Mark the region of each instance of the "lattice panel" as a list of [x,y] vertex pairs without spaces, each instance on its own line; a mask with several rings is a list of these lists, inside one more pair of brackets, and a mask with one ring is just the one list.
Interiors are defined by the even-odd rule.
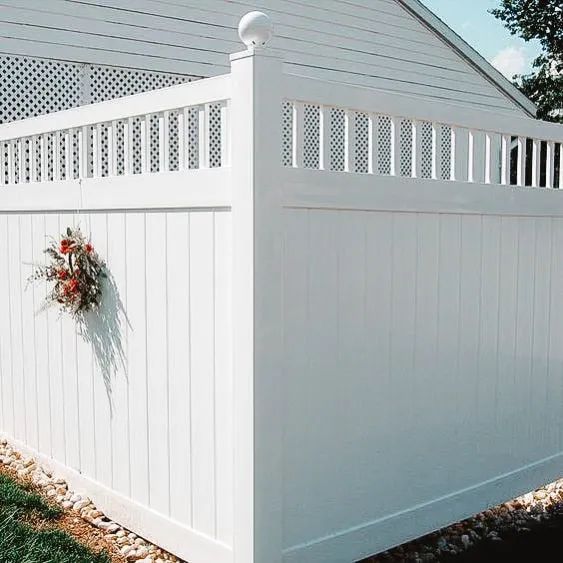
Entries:
[[448,180],[451,178],[452,154],[451,146],[452,144],[452,128],[445,125],[440,126],[441,131],[440,156],[440,169],[437,176],[441,179]]
[[378,136],[377,140],[378,150],[378,162],[377,173],[385,175],[389,175],[391,172],[391,149],[392,137],[391,118],[387,116],[377,116],[378,124]]
[[400,176],[412,177],[412,161],[413,153],[412,155],[413,135],[413,125],[411,120],[401,120],[399,128],[400,140],[399,174]]
[[345,113],[343,109],[331,108],[330,113],[330,169],[336,171],[345,171]]
[[320,107],[312,105],[304,105],[304,131],[303,164],[304,168],[319,169],[320,165]]
[[282,124],[282,164],[285,166],[292,166],[293,138],[293,105],[291,101],[287,101],[282,104],[281,112]]
[[81,102],[81,78],[83,70],[83,65],[24,57],[8,56],[0,56],[0,77],[2,84],[0,92],[0,124],[79,106]]
[[423,122],[421,125],[421,143],[420,147],[421,153],[421,174],[423,178],[432,178],[432,124],[429,122]]
[[369,118],[367,114],[361,113],[355,113],[355,145],[353,149],[354,159],[354,171],[358,173],[368,173],[369,169]]
[[196,77],[147,71],[123,69],[114,67],[92,66],[88,79],[90,91],[89,102],[94,103],[171,86],[198,79]]
[[221,139],[221,104],[211,104],[209,107],[209,124],[208,140],[209,144],[208,148],[209,152],[209,167],[213,168],[217,167],[221,167],[221,156],[222,152]]
[[[199,79],[198,77],[84,64],[77,64],[26,57],[0,56],[0,75],[3,87],[0,93],[0,123],[4,123],[71,108],[81,105],[98,102],[170,86]],[[220,105],[210,110],[210,128],[209,157],[211,166],[221,166]],[[170,170],[178,170],[177,114],[170,113]],[[21,181],[29,181],[31,160],[29,152],[29,140],[26,140],[23,170],[20,165],[18,152],[14,151],[15,167],[14,181],[20,181],[20,170],[23,171]],[[36,170],[38,180],[53,180],[57,173],[53,169],[53,153],[55,140],[48,137],[46,145],[48,167],[44,179],[41,178],[41,169]],[[0,182],[8,183],[8,148],[6,144],[1,147],[0,164]],[[152,159],[151,170],[158,169],[158,127],[151,129]],[[71,157],[74,163],[69,177],[78,177],[78,137],[74,131],[72,139]],[[102,175],[108,174],[107,149],[107,125],[102,131],[103,148]],[[117,147],[123,147],[123,121],[116,124],[115,142]],[[117,174],[123,174],[123,148],[117,148]],[[60,178],[65,178],[66,156],[63,149],[59,163],[61,168]],[[133,164],[133,173],[141,173],[140,162],[138,157]],[[140,144],[140,137],[132,137],[132,149]],[[92,146],[92,132],[90,128],[88,142],[91,152]],[[40,161],[40,147],[36,146],[36,162]],[[198,166],[190,156],[190,167]],[[92,174],[92,165],[90,161],[88,173]],[[140,133],[138,119],[136,130]],[[141,152],[132,150],[133,155]]]

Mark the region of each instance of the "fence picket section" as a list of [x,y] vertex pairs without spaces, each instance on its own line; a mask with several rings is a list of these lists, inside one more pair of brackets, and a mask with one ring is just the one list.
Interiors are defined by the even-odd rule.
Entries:
[[526,138],[518,137],[517,142],[517,185],[520,186],[524,185],[526,169]]
[[125,176],[129,176],[134,172],[133,167],[133,145],[132,141],[133,127],[133,118],[127,118],[123,123],[123,172]]
[[30,182],[34,183],[38,182],[37,163],[37,135],[32,135],[30,139]]
[[[344,172],[355,172],[356,130],[355,112],[349,110],[345,112],[345,130],[344,141],[345,155]],[[297,148],[297,155],[305,153],[304,152],[303,148]]]
[[302,168],[304,164],[304,147],[305,143],[304,138],[304,107],[302,103],[298,102],[294,102],[292,108],[292,166],[298,168]]
[[69,180],[73,178],[73,174],[74,164],[72,157],[72,142],[74,131],[72,128],[64,132],[64,148],[65,162],[64,179]]
[[532,150],[532,168],[531,187],[539,187],[540,177],[540,172],[541,164],[540,157],[541,145],[539,139],[533,139]]
[[[377,174],[379,169],[379,119],[377,115],[369,112],[368,117],[368,172],[371,174]],[[328,163],[329,139],[326,140],[323,134],[323,154],[326,150],[327,155],[325,160],[322,161]],[[326,111],[323,115],[323,128],[327,128],[329,124],[325,124],[326,116]],[[326,133],[328,134],[329,128]]]
[[431,128],[432,141],[431,154],[431,178],[435,180],[440,178],[440,174],[442,157],[441,151],[443,139],[443,133],[441,124],[437,123],[432,123]]
[[553,141],[548,141],[546,145],[546,162],[545,171],[546,183],[545,188],[554,188],[554,156],[555,145]]
[[198,118],[198,144],[199,166],[201,168],[209,168],[209,146],[207,136],[209,129],[209,109],[207,105],[203,105],[199,107]]
[[398,176],[400,173],[401,142],[401,119],[398,117],[391,117],[391,142],[390,165],[390,176]]

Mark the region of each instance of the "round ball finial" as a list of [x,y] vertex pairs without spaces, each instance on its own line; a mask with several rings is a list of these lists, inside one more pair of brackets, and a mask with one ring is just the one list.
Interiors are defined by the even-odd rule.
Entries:
[[241,40],[248,48],[265,45],[272,37],[273,33],[273,24],[269,17],[264,13],[257,11],[252,11],[243,16],[239,22],[238,33]]

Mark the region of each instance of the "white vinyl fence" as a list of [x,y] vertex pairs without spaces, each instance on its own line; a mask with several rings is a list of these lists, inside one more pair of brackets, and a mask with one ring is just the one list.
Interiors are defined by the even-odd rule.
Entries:
[[[1,126],[9,184],[0,188],[0,353],[1,429],[8,438],[52,465],[89,494],[108,515],[192,563],[349,563],[460,519],[563,475],[563,191],[563,127],[291,75],[267,51],[250,49],[233,57],[229,75]],[[35,314],[45,293],[41,286],[25,287],[30,262],[40,261],[47,236],[58,236],[68,224],[80,224],[108,264],[114,282],[105,288],[103,312],[79,328],[53,311]]]

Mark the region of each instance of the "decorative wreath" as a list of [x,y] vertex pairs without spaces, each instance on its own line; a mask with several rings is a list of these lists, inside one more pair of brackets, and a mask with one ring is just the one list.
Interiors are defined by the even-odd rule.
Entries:
[[55,305],[59,305],[62,311],[70,314],[77,319],[84,313],[95,309],[99,306],[102,294],[101,282],[105,274],[105,264],[95,251],[91,243],[85,239],[79,227],[66,229],[66,234],[62,235],[60,241],[53,239],[49,246],[44,250],[49,259],[47,265],[36,265],[34,271],[28,280],[33,281],[45,280],[49,282],[54,282],[54,286],[48,294],[42,309]]

